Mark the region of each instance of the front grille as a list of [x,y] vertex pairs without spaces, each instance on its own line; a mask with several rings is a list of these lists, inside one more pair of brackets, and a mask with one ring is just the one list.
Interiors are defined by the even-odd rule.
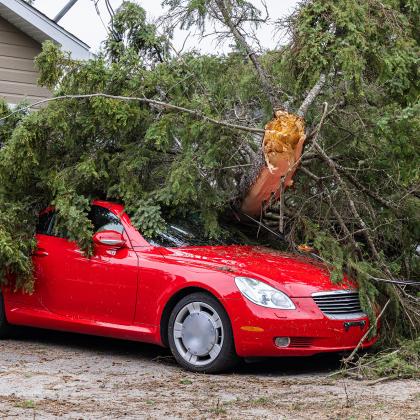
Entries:
[[340,319],[356,318],[364,315],[360,305],[360,302],[358,293],[354,291],[336,291],[332,292],[326,292],[314,293],[312,296],[320,310],[327,316],[331,318]]
[[312,344],[313,338],[311,337],[290,337],[290,342],[289,347],[299,348],[303,348],[310,347]]

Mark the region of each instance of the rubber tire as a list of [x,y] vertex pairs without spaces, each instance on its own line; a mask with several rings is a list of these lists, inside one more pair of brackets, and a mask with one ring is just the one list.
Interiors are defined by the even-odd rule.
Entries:
[[[170,349],[177,362],[186,369],[193,372],[202,373],[221,373],[232,369],[239,361],[235,348],[233,334],[230,320],[223,306],[213,297],[206,293],[197,292],[186,296],[178,302],[172,311],[169,319],[168,332],[168,341]],[[224,333],[224,338],[221,352],[213,362],[205,366],[196,366],[191,364],[184,360],[177,350],[174,339],[173,334],[175,320],[178,313],[183,307],[192,302],[202,302],[211,306],[218,314],[222,322]]]
[[2,294],[0,292],[0,339],[7,337],[8,334],[10,329],[9,325],[6,318],[4,307],[4,303]]

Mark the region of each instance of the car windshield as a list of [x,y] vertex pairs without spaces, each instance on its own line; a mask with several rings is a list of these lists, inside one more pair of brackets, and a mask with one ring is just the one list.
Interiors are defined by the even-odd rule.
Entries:
[[151,245],[165,247],[179,247],[190,246],[213,245],[237,245],[250,243],[249,242],[248,238],[241,232],[229,227],[229,231],[222,226],[222,233],[220,237],[216,239],[211,239],[206,236],[203,229],[198,223],[187,221],[177,221],[175,222],[168,222],[165,229],[161,231],[151,238],[146,238]]

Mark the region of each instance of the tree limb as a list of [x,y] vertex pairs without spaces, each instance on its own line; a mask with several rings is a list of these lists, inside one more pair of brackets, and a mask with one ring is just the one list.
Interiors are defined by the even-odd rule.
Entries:
[[347,364],[351,361],[358,350],[370,333],[375,327],[377,327],[378,323],[386,309],[390,302],[390,298],[384,306],[381,311],[377,318],[375,323],[373,323],[363,336],[356,347],[349,356],[344,359],[344,363],[347,367]]
[[354,249],[358,252],[360,252],[360,249],[357,243],[354,239],[353,234],[349,230],[342,217],[335,206],[328,190],[323,183],[323,179],[319,177],[306,168],[301,166],[301,170],[317,182],[318,182],[323,186],[327,193],[326,196],[330,207],[342,230],[346,238],[348,237]]
[[[342,189],[347,199],[351,212],[363,230],[363,234],[371,250],[374,257],[378,262],[382,262],[381,258],[373,240],[369,232],[369,229],[365,222],[360,215],[356,207],[352,196],[345,182],[342,178],[337,169],[336,164],[327,154],[321,147],[317,141],[317,139],[313,139],[313,144],[320,156],[325,162],[330,169],[336,180],[338,184]],[[387,267],[383,264],[382,264],[388,275],[392,278],[392,276]]]
[[258,128],[243,126],[212,118],[207,116],[200,112],[168,103],[143,97],[132,97],[113,95],[102,93],[93,93],[95,94],[71,95],[65,95],[44,99],[27,106],[22,107],[13,111],[0,119],[2,121],[17,113],[30,109],[42,104],[54,101],[68,99],[86,99],[100,97],[125,101],[133,101],[143,103],[181,112],[186,113],[210,123],[225,127],[232,129],[255,133],[264,134],[266,130]]
[[297,116],[304,117],[309,107],[314,101],[321,91],[326,82],[326,78],[325,74],[321,74],[317,82],[308,93],[297,112]]
[[367,188],[356,179],[358,178],[355,177],[347,171],[341,165],[337,165],[337,169],[343,172],[344,176],[349,179],[352,184],[378,202],[387,208],[394,209],[396,209],[396,206],[391,202],[385,199]]
[[245,51],[252,63],[256,71],[263,88],[263,90],[274,110],[280,108],[285,109],[284,104],[281,104],[276,94],[276,91],[273,86],[266,71],[262,66],[257,56],[245,38],[234,24],[228,9],[225,4],[225,0],[216,0],[217,7],[218,7],[223,18],[223,23],[228,27],[239,47],[240,47]]

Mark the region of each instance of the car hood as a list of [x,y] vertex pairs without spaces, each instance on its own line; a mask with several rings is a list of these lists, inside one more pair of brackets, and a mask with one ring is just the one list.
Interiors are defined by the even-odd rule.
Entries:
[[272,286],[283,291],[292,297],[302,297],[309,296],[314,292],[352,289],[356,288],[356,284],[344,277],[340,284],[332,284],[329,272],[326,266],[315,259],[297,254],[284,253],[265,247],[241,246],[192,246],[177,248],[165,249],[165,258],[174,259],[186,265],[189,270],[198,272],[203,268],[216,270],[232,274],[234,276],[246,276],[263,280]]

